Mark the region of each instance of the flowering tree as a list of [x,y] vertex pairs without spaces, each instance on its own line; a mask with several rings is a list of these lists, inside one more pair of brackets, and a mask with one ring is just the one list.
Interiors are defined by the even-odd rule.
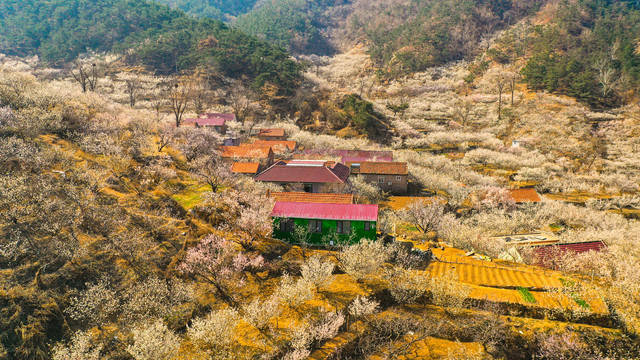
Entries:
[[177,279],[166,280],[155,277],[150,277],[143,281],[140,281],[125,290],[124,296],[126,299],[122,306],[122,317],[130,322],[139,321],[147,321],[157,318],[162,318],[170,314],[173,308],[194,300],[193,290],[191,286]]
[[149,326],[145,327],[135,327],[132,332],[134,341],[132,345],[127,346],[126,351],[136,360],[168,360],[172,359],[178,355],[180,346],[180,338],[170,330],[166,326],[160,319]]
[[264,193],[256,191],[249,191],[228,190],[217,193],[210,193],[206,194],[205,201],[195,209],[199,216],[207,219],[213,225],[221,229],[242,233],[237,238],[238,242],[247,250],[253,249],[255,241],[259,236],[268,236],[272,229],[272,224],[270,216],[272,208],[273,199],[266,197]]
[[381,242],[363,239],[360,243],[343,247],[342,251],[336,254],[338,260],[343,271],[352,276],[359,282],[368,276],[377,273],[383,264],[388,260],[391,255],[391,249],[387,247]]
[[233,177],[230,170],[229,165],[222,162],[220,157],[216,155],[208,155],[208,156],[195,159],[190,164],[190,168],[193,174],[199,179],[211,187],[211,191],[216,192],[220,186]]
[[243,318],[250,324],[256,328],[261,332],[265,333],[272,329],[272,321],[280,314],[282,310],[280,306],[280,299],[278,295],[275,295],[263,300],[256,299],[243,307]]
[[421,297],[425,295],[428,289],[430,280],[428,274],[422,271],[418,271],[400,268],[396,268],[387,270],[386,277],[389,282],[389,289],[394,300],[400,304],[413,303]]
[[379,302],[370,299],[362,296],[359,296],[349,305],[348,310],[349,315],[357,318],[360,317],[367,316],[373,314],[378,311],[379,306]]
[[437,231],[444,215],[444,201],[437,197],[430,201],[424,200],[424,199],[410,203],[406,208],[402,210],[400,214],[401,218],[417,227],[424,235],[430,231]]
[[260,256],[255,256],[251,257],[244,254],[237,250],[234,243],[216,234],[212,234],[204,239],[195,247],[188,250],[185,259],[179,266],[179,270],[184,273],[196,276],[204,280],[213,285],[223,300],[232,305],[233,301],[229,292],[228,288],[231,284],[240,285],[244,279],[244,271],[254,268],[261,268],[264,264],[264,259]]
[[316,291],[322,286],[330,284],[333,280],[332,273],[335,267],[335,266],[332,262],[324,261],[319,256],[313,256],[304,263],[301,268],[302,278],[315,287]]
[[237,311],[231,307],[224,309],[210,312],[205,318],[195,319],[187,330],[187,335],[192,342],[201,348],[210,350],[217,354],[221,354],[226,353],[230,345],[234,344],[237,339],[237,327],[239,323],[240,317]]
[[66,344],[57,344],[53,349],[53,360],[98,360],[102,358],[100,353],[103,347],[102,345],[93,345],[91,338],[88,334],[78,331],[74,335],[70,342]]
[[72,299],[71,304],[67,311],[71,318],[75,320],[91,323],[99,326],[119,311],[121,307],[120,298],[111,285],[110,281],[106,279],[101,279],[97,284],[87,284],[87,289],[83,291],[77,296]]
[[515,200],[511,196],[508,190],[500,187],[490,186],[479,190],[476,194],[479,199],[474,204],[474,208],[479,210],[484,209],[497,209],[512,210],[515,206]]
[[294,308],[313,298],[313,291],[311,287],[312,286],[306,279],[302,278],[296,280],[287,274],[284,274],[281,280],[279,287],[276,289],[275,296],[289,306]]

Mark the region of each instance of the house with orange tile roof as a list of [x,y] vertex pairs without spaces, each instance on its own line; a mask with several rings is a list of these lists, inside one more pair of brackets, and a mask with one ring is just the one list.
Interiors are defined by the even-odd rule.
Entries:
[[351,194],[316,193],[296,192],[268,192],[266,196],[273,197],[275,201],[286,202],[295,202],[318,203],[349,204],[353,204],[353,195]]
[[364,162],[350,162],[346,164],[350,166],[352,174],[362,176],[364,180],[379,187],[381,190],[395,194],[406,194],[408,185],[408,168],[406,162],[380,162],[366,161]]
[[274,162],[274,151],[269,147],[256,146],[252,144],[242,144],[238,146],[221,146],[221,156],[222,160],[228,163],[239,162],[256,162],[269,167]]
[[516,204],[529,203],[536,203],[541,201],[540,197],[534,188],[520,188],[518,189],[513,189],[509,190],[510,197],[514,200]]
[[255,176],[256,175],[260,172],[261,164],[259,163],[246,163],[234,162],[231,169],[232,173],[238,174]]
[[273,128],[275,129],[260,129],[256,135],[256,136],[259,140],[263,140],[282,141],[287,140],[287,138],[286,133],[284,129],[277,129]]
[[272,148],[275,153],[280,153],[288,151],[292,152],[296,150],[297,144],[295,141],[277,140],[257,140],[253,142],[254,145],[264,147],[268,146]]

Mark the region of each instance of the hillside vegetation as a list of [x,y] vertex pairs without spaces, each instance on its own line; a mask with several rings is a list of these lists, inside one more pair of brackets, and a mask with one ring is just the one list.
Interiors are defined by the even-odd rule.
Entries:
[[[0,53],[0,94],[0,360],[116,360],[267,359],[564,360],[640,359],[640,106],[637,102],[638,8],[632,1],[402,0],[208,2],[183,0],[169,5],[226,17],[233,26],[154,3],[129,0],[0,0]],[[282,129],[291,147],[273,146],[276,160],[323,159],[327,163],[342,161],[336,150],[368,150],[389,154],[407,170],[407,193],[393,195],[380,189],[381,175],[371,180],[352,172],[344,183],[325,184],[320,191],[352,198],[356,204],[379,204],[375,241],[328,231],[321,236],[326,247],[310,247],[311,228],[297,225],[290,233],[296,245],[279,240],[273,217],[274,193],[301,190],[303,184],[262,182],[249,175],[235,173],[221,146],[231,140],[255,148],[258,129]],[[185,121],[209,113],[235,114],[225,133]],[[590,251],[576,253],[515,243],[522,233],[568,247],[593,245]]]
[[0,4],[0,51],[21,56],[37,55],[48,64],[63,66],[88,51],[105,52],[114,50],[118,53],[126,54],[125,60],[133,65],[144,65],[150,72],[165,75],[200,68],[232,78],[247,77],[257,89],[268,81],[285,91],[291,91],[299,80],[299,67],[291,61],[285,51],[229,28],[220,22],[208,19],[196,20],[187,16],[183,12],[171,10],[167,7],[143,1],[113,0],[88,1],[78,0],[65,0],[16,2],[2,0]]
[[183,11],[188,14],[197,17],[205,17],[220,20],[225,20],[230,16],[236,16],[245,13],[253,8],[257,1],[255,0],[243,0],[239,1],[235,0],[155,0],[158,2]]

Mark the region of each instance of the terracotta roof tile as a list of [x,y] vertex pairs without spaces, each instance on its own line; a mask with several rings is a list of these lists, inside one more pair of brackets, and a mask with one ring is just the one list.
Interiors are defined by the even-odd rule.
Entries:
[[260,164],[258,163],[238,163],[236,162],[232,164],[232,173],[251,174],[257,174],[259,170]]
[[235,157],[242,158],[268,158],[271,152],[271,148],[251,145],[241,145],[239,146],[222,146],[221,148],[222,152],[221,157],[226,158],[231,158]]
[[[351,165],[353,173],[366,174],[396,175],[407,175],[408,173],[407,162],[361,162],[359,163],[348,163]],[[354,166],[355,164],[359,164],[359,166]]]
[[271,137],[280,137],[285,136],[285,130],[283,129],[260,129],[260,130],[257,135],[258,136]]
[[316,193],[294,192],[274,192],[270,194],[276,201],[285,202],[297,202],[320,203],[347,204],[353,204],[353,194],[332,194]]
[[258,146],[269,146],[276,151],[276,149],[285,147],[292,151],[296,150],[296,142],[294,141],[288,141],[268,140],[257,140],[252,143]]
[[540,202],[541,200],[539,196],[534,188],[521,188],[519,189],[513,189],[509,190],[511,199],[512,197],[516,203],[533,202]]

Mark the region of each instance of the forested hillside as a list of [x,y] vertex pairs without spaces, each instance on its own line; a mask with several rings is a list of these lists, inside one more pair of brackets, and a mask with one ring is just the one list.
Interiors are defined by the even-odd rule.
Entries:
[[247,12],[253,8],[257,1],[255,0],[243,0],[239,1],[233,0],[155,0],[158,2],[183,11],[190,15],[197,17],[204,17],[221,20],[225,20],[230,16],[236,16]]
[[250,12],[238,18],[234,25],[247,33],[264,39],[272,43],[289,49],[296,54],[307,54],[311,53],[321,55],[333,53],[333,46],[329,40],[328,34],[330,25],[336,15],[331,14],[332,8],[349,2],[344,0],[324,0],[320,1],[302,0],[267,0]]
[[299,69],[283,50],[229,28],[220,22],[208,19],[196,20],[187,16],[183,12],[171,10],[167,7],[143,1],[114,0],[87,1],[83,0],[26,1],[20,2],[1,0],[0,5],[0,52],[22,56],[37,55],[48,64],[62,66],[88,51],[104,52],[113,50],[126,54],[125,60],[132,65],[142,65],[152,72],[165,75],[201,67],[232,78],[247,77],[257,89],[263,86],[267,80],[286,92],[291,91],[299,80]]

